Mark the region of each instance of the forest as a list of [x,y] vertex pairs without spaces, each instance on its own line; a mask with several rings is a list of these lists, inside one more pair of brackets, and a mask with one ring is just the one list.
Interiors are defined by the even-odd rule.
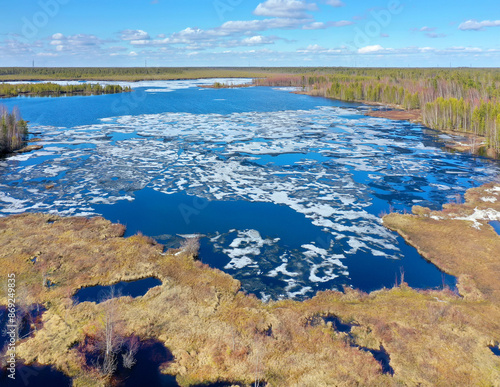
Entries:
[[500,69],[475,69],[469,68],[453,69],[358,69],[325,69],[299,74],[287,75],[283,74],[256,80],[257,85],[270,86],[292,86],[299,87],[307,94],[343,100],[387,104],[406,109],[420,109],[422,123],[430,128],[447,131],[455,131],[484,137],[489,153],[495,156],[500,155]]
[[121,93],[131,91],[131,87],[122,87],[118,85],[107,85],[103,86],[97,83],[98,84],[83,83],[75,85],[61,85],[54,83],[28,83],[16,84],[0,83],[0,97],[6,98],[15,97],[21,95],[51,95],[56,96],[65,94],[70,95],[80,94],[87,95],[95,95]]
[[69,68],[53,68],[5,67],[0,69],[0,81],[24,81],[47,80],[96,80],[100,81],[109,80],[135,81],[148,80],[171,80],[209,78],[225,78],[242,77],[249,78],[264,77],[270,74],[275,74],[278,70],[271,68],[234,68],[206,67],[198,68],[194,67],[184,68],[162,67],[109,68],[105,67]]
[[15,107],[11,113],[4,105],[0,105],[0,117],[1,121],[0,126],[0,156],[14,151],[21,148],[25,143],[28,132],[27,122],[22,119],[18,109]]

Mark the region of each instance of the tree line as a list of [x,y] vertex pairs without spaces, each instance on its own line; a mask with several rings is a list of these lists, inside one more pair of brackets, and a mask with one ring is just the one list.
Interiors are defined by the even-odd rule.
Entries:
[[14,108],[11,113],[4,105],[0,105],[0,155],[10,153],[18,149],[22,148],[25,143],[28,133],[28,127],[27,122],[22,119],[18,109]]
[[78,94],[91,95],[112,94],[132,91],[130,87],[124,87],[117,85],[106,85],[83,83],[72,85],[62,85],[48,82],[50,83],[28,83],[16,84],[0,83],[0,96],[5,98],[14,97],[21,95],[60,95],[65,94],[69,95]]
[[500,69],[340,69],[326,69],[322,74],[319,69],[311,73],[295,74],[283,74],[256,80],[257,85],[274,86],[293,86],[298,87],[308,94],[349,101],[362,101],[396,105],[405,109],[421,109],[422,122],[427,126],[434,129],[455,131],[474,134],[485,137],[487,146],[496,156],[500,155]]
[[176,68],[172,67],[122,67],[118,68],[104,67],[58,68],[54,67],[0,67],[0,81],[67,80],[92,80],[96,81],[115,80],[122,80],[127,81],[183,79],[216,78],[251,78],[262,77],[272,73],[276,73],[276,70],[271,69],[249,68],[234,68],[206,67],[198,68],[192,67],[184,68],[180,67]]

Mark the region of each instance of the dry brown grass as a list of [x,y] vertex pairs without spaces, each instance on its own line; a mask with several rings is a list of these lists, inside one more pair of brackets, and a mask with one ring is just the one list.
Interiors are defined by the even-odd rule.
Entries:
[[[445,271],[459,278],[459,286],[463,287],[463,296],[480,297],[478,290],[492,302],[500,304],[500,238],[486,220],[478,220],[475,227],[472,221],[456,219],[466,217],[478,210],[489,210],[500,211],[500,191],[495,191],[493,187],[500,186],[493,183],[470,190],[465,194],[465,204],[448,204],[444,206],[442,211],[434,211],[418,206],[413,209],[413,215],[389,214],[383,218],[386,226],[402,235],[406,241],[416,247],[422,255]],[[495,203],[485,201],[481,198],[495,198]]]
[[[47,215],[29,214],[0,219],[0,277],[15,271],[19,286],[26,288],[28,302],[44,302],[48,309],[43,315],[44,325],[36,334],[18,345],[18,354],[28,362],[36,360],[43,364],[52,364],[73,378],[77,387],[103,383],[98,374],[86,372],[76,345],[97,334],[106,305],[111,302],[119,315],[121,335],[159,339],[172,351],[175,360],[161,369],[176,376],[182,386],[221,380],[253,384],[257,378],[271,386],[397,386],[500,385],[500,358],[494,356],[486,346],[500,339],[500,327],[495,318],[498,308],[488,299],[481,301],[463,299],[448,291],[419,292],[404,286],[367,294],[348,288],[345,293],[323,292],[304,302],[287,300],[268,304],[239,292],[240,284],[230,276],[196,261],[189,254],[162,255],[162,247],[142,235],[122,239],[124,228],[101,219],[61,218]],[[97,284],[107,285],[126,279],[137,279],[151,275],[160,278],[164,284],[151,290],[142,298],[121,297],[99,304],[86,302],[75,305],[69,297],[80,287]],[[351,338],[334,330],[331,325],[308,323],[312,316],[335,315],[345,322],[355,322]],[[390,356],[394,376],[383,374],[381,366],[373,356],[350,343],[374,349],[384,346]],[[58,285],[50,289],[43,286],[41,270]],[[5,293],[2,289],[0,300],[5,304]],[[477,280],[473,272],[466,274]],[[35,264],[29,260],[38,256]]]
[[412,110],[402,110],[370,111],[366,112],[365,115],[373,117],[384,118],[395,120],[422,121],[422,115],[420,109],[414,109]]

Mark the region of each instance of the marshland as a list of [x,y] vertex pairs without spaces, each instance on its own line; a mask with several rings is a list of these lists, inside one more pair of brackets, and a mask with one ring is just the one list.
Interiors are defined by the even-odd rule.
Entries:
[[[147,78],[137,68],[100,74],[99,84],[122,88],[127,93],[18,97],[2,99],[7,122],[18,123],[23,132],[18,148],[28,143],[42,147],[29,153],[10,153],[1,160],[0,225],[2,277],[15,272],[19,314],[24,331],[16,350],[28,375],[33,369],[56,383],[71,381],[76,386],[134,383],[140,374],[147,371],[150,385],[405,385],[494,384],[499,380],[500,312],[497,291],[499,237],[493,228],[500,215],[499,163],[495,158],[494,108],[496,102],[497,70],[365,69],[285,69],[204,69],[210,78],[196,79],[199,70],[179,69],[176,80],[127,80],[131,73]],[[469,108],[452,113],[466,125],[451,124],[449,132],[425,123],[425,111],[441,104],[442,123],[446,121],[446,98],[463,102]],[[92,85],[91,70],[55,69],[52,81],[82,72]],[[417,80],[431,72],[443,75],[437,86]],[[41,78],[44,68],[21,73],[26,80]],[[464,95],[483,95],[483,103],[467,105]],[[411,121],[383,114],[411,111],[414,115]],[[337,85],[360,95],[332,95]],[[474,80],[475,87],[462,86],[461,77]],[[459,153],[449,145],[474,145]],[[161,361],[151,363],[152,350]],[[488,113],[478,120],[477,108]],[[6,288],[1,303],[6,306]]]

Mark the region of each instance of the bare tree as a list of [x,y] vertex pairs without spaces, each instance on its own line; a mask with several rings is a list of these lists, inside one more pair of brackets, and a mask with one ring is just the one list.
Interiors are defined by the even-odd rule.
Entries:
[[102,336],[99,345],[102,356],[102,363],[98,360],[96,365],[104,375],[111,376],[116,370],[118,362],[117,355],[120,351],[124,342],[119,332],[119,324],[118,315],[114,299],[116,294],[113,286],[106,298],[109,300],[104,303],[104,315]]
[[130,369],[136,364],[136,360],[135,356],[137,353],[139,349],[139,342],[138,337],[134,336],[128,341],[127,346],[127,350],[126,352],[122,354],[123,360],[123,366],[126,368]]
[[200,243],[199,242],[199,237],[189,237],[191,238],[187,238],[182,242],[181,247],[181,249],[187,254],[192,256],[195,258],[197,258],[199,254]]

